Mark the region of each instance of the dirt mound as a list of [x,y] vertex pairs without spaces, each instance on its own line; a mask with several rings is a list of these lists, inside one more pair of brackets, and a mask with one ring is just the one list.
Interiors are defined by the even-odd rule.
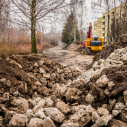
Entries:
[[72,42],[66,45],[63,49],[65,49],[69,50],[74,51],[82,47],[82,42],[78,40],[73,42]]
[[101,59],[105,59],[116,49],[118,49],[123,48],[127,46],[127,34],[123,34],[125,35],[122,35],[115,39],[107,46],[100,52],[97,53],[93,59],[93,63],[98,60]]

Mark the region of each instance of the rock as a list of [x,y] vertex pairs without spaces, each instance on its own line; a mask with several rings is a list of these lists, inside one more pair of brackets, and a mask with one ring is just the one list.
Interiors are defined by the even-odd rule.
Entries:
[[0,83],[2,83],[6,84],[6,80],[7,80],[5,77],[0,79]]
[[59,95],[64,96],[67,90],[67,86],[65,85],[60,87],[59,86],[58,91]]
[[119,111],[117,110],[112,110],[112,114],[115,116],[117,116],[119,113]]
[[127,61],[127,55],[126,54],[122,56],[121,60],[123,61]]
[[46,115],[47,115],[54,121],[60,123],[65,119],[65,116],[62,114],[64,113],[62,113],[56,108],[45,108],[44,110]]
[[26,112],[26,116],[29,118],[36,116],[34,115],[32,110],[31,109],[27,109]]
[[97,120],[96,123],[99,127],[103,126],[107,126],[109,122],[109,121],[113,119],[113,115],[111,114],[108,114],[104,115]]
[[2,127],[3,125],[3,119],[1,115],[0,117],[0,126]]
[[4,88],[0,88],[0,92],[2,95],[5,91],[5,89]]
[[100,127],[96,124],[95,124],[90,127]]
[[43,124],[43,127],[56,127],[52,120],[48,117],[45,117]]
[[87,95],[85,101],[86,99],[86,103],[87,102],[90,104],[94,103],[97,97],[92,95],[91,95],[90,91]]
[[36,80],[37,80],[36,76],[31,72],[29,73],[27,73],[30,78]]
[[77,95],[76,94],[78,90],[77,88],[69,88],[65,95],[66,99],[66,101],[71,101],[71,96]]
[[50,80],[53,81],[56,79],[56,74],[54,73],[53,72],[50,76]]
[[6,84],[9,88],[11,85],[11,83],[8,79]]
[[34,107],[32,110],[34,110],[32,111],[36,113],[39,109],[44,107],[46,103],[44,99],[41,99]]
[[122,110],[119,114],[118,119],[122,121],[123,122],[127,123],[127,111],[125,109],[123,112]]
[[25,115],[23,114],[14,114],[12,118],[9,123],[10,126],[19,127],[24,127],[26,123],[26,119],[27,120]]
[[126,107],[123,103],[119,102],[117,104],[116,102],[114,109],[117,110],[121,110],[125,108]]
[[106,75],[102,75],[96,82],[98,86],[99,87],[103,88],[107,87],[107,86],[109,82],[109,80]]
[[8,98],[8,100],[10,96],[9,92],[5,92],[3,95],[4,98]]
[[76,122],[81,124],[81,126],[85,126],[90,122],[92,118],[89,113],[87,113],[85,109],[79,109],[75,114],[71,116],[70,121],[72,122]]
[[79,124],[79,123],[67,121],[67,122],[61,125],[61,127],[81,127]]
[[126,90],[123,92],[125,105],[127,106],[127,90]]
[[100,107],[99,107],[97,111],[99,115],[103,116],[104,115],[109,114],[109,111],[107,109]]
[[35,84],[37,86],[42,86],[42,84],[38,81],[36,81]]
[[108,127],[127,127],[127,124],[119,120],[113,119],[109,122]]
[[95,111],[93,111],[92,114],[92,122],[95,123],[97,119],[101,118],[100,117],[99,114]]
[[113,88],[115,85],[113,81],[112,81],[108,83],[108,88],[111,92],[113,89]]
[[41,60],[37,63],[41,66],[42,66],[44,62],[45,61]]
[[46,73],[45,69],[41,68],[39,68],[39,72],[42,74]]
[[62,73],[65,71],[62,69],[57,68],[57,73],[61,74]]
[[35,67],[39,67],[38,63],[36,61],[36,64],[35,62],[33,66]]
[[45,115],[43,111],[45,110],[42,108],[40,108],[35,114],[35,116],[42,119],[45,118]]
[[46,98],[46,106],[51,107],[52,107],[54,103],[51,98]]
[[119,61],[120,59],[120,55],[119,54],[115,54],[113,51],[110,55],[110,58],[113,60]]
[[43,127],[43,120],[38,118],[32,118],[29,123],[28,126],[29,127]]
[[50,79],[50,74],[46,73],[44,73],[43,76],[43,78]]
[[64,114],[68,114],[71,110],[68,105],[69,104],[66,104],[62,101],[61,101],[57,103],[56,106],[59,110],[61,110]]
[[116,99],[114,99],[109,102],[110,104],[108,108],[109,111],[112,111],[116,103]]
[[35,97],[37,98],[32,99],[34,100],[31,99],[27,100],[31,103],[33,104],[31,105],[35,105],[42,99],[39,97]]
[[47,86],[47,83],[46,78],[41,78],[40,81],[41,82],[43,86]]

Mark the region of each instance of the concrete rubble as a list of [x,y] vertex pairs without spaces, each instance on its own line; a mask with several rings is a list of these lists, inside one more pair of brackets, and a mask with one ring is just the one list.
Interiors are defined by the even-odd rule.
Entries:
[[45,58],[41,58],[33,56],[22,56],[14,55],[9,58],[5,59],[1,57],[0,64],[0,103],[0,126],[4,127],[8,126],[9,127],[13,126],[14,127],[54,127],[104,127],[102,126],[111,127],[127,127],[127,72],[126,74],[127,61],[126,57],[127,53],[126,47],[121,49],[117,49],[106,59],[101,59],[95,62],[92,68],[83,74],[76,70],[71,69],[73,68],[64,67],[60,64],[56,62],[51,62]]

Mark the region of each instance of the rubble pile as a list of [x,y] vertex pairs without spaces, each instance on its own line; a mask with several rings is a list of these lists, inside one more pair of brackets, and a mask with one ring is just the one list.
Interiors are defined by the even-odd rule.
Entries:
[[127,34],[124,34],[115,39],[107,46],[100,52],[97,53],[93,59],[93,63],[94,65],[95,61],[98,61],[100,59],[105,59],[113,52],[114,52],[115,49],[119,49],[123,48],[127,46]]
[[66,49],[71,51],[75,51],[79,52],[82,48],[82,42],[78,40],[75,41],[66,45],[63,49]]
[[127,62],[127,46],[126,48],[118,49],[114,50],[107,59],[101,59],[95,62],[92,68],[83,74],[71,68],[65,67],[60,64],[56,62],[52,62],[46,59],[33,56],[26,56],[14,55],[10,57],[1,56],[0,59],[0,126],[5,127],[65,127],[127,127]]
[[[48,125],[46,126],[47,122],[47,121],[55,126],[51,119],[50,118],[59,123],[61,123],[65,117],[61,111],[53,106],[55,105],[55,98],[53,98],[54,94],[55,96],[55,91],[59,89],[59,94],[61,95],[65,94],[67,87],[65,84],[72,81],[80,75],[80,72],[73,69],[67,67],[63,67],[63,66],[56,62],[51,62],[51,61],[44,58],[41,58],[33,56],[28,56],[14,55],[9,58],[9,57],[4,56],[4,55],[0,57],[0,122],[0,126],[16,126],[14,127],[21,126],[25,127],[27,123],[29,127],[34,126],[39,126],[45,123],[43,126],[49,127]],[[60,107],[60,105],[64,105],[62,103],[58,103],[56,107]],[[50,96],[52,96],[53,97],[51,99]],[[68,111],[64,111],[65,113]],[[58,117],[57,115],[56,113],[58,113]],[[48,118],[45,114],[47,114]],[[54,117],[52,117],[53,115],[54,113]]]

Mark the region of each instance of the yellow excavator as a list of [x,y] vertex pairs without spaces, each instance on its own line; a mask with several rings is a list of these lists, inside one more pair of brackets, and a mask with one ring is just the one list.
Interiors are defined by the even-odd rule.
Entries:
[[91,52],[96,52],[103,51],[101,50],[105,47],[104,44],[104,38],[95,37],[91,37],[92,25],[90,22],[90,26],[88,31],[87,38],[85,41],[85,54],[87,55],[91,55]]

